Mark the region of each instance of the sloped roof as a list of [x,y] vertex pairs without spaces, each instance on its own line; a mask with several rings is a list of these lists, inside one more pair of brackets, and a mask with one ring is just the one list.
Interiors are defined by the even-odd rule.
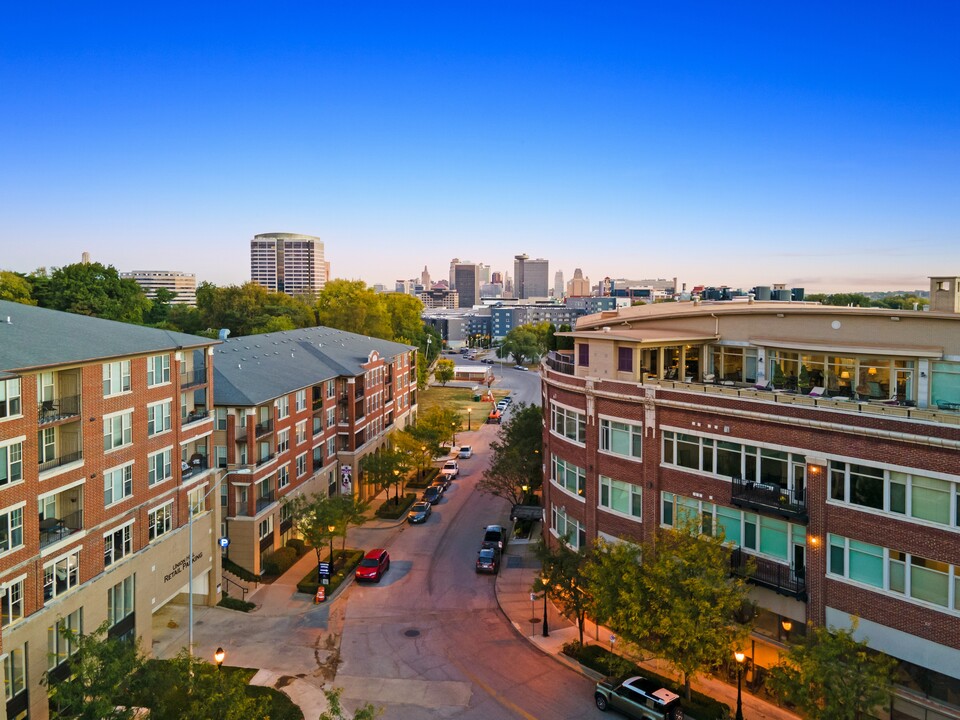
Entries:
[[321,326],[288,331],[239,337],[226,340],[214,353],[214,404],[221,406],[249,406],[258,405],[299,389],[342,376],[351,377],[361,375],[371,352],[376,351],[381,357],[390,358],[414,350],[412,346]]

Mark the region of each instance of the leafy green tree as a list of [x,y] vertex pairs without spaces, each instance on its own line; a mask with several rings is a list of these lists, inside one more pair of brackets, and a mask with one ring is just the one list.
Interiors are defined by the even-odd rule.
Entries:
[[144,320],[147,324],[155,326],[165,324],[168,319],[173,300],[177,297],[175,293],[165,288],[158,288],[146,314]]
[[140,705],[150,708],[150,720],[246,720],[269,717],[269,699],[264,696],[252,696],[247,694],[247,683],[243,674],[219,669],[213,664],[189,655],[185,648],[174,659],[166,661],[150,661],[143,674]]
[[116,268],[98,263],[77,263],[54,269],[48,280],[39,282],[34,289],[41,288],[42,295],[34,294],[41,306],[57,310],[123,322],[142,324],[150,303],[140,286],[133,280],[121,278]]
[[809,626],[807,635],[802,643],[791,646],[778,665],[771,669],[767,687],[781,700],[794,706],[811,720],[858,720],[872,715],[870,711],[887,705],[890,699],[896,662],[892,657],[869,650],[866,641],[859,642],[853,637],[859,621],[853,617],[853,630]]
[[342,693],[342,688],[335,688],[331,690],[324,690],[328,705],[328,710],[320,715],[319,720],[376,720],[382,713],[382,708],[377,708],[368,703],[357,709],[351,718],[346,715],[342,707],[340,698]]
[[[575,346],[574,338],[559,336],[561,337],[556,337],[557,350],[573,350]],[[559,327],[557,332],[563,333],[566,332],[570,332],[572,329],[569,324],[561,324]]]
[[396,293],[386,293],[381,296],[391,324],[392,332],[392,339],[418,346],[425,335],[424,326],[421,316],[423,309],[423,304],[419,298],[408,294]]
[[37,303],[32,296],[32,285],[25,277],[12,271],[0,270],[0,300],[6,300],[28,305],[36,305]]
[[322,550],[329,542],[330,558],[333,563],[333,541],[343,523],[343,506],[335,499],[340,496],[329,497],[317,494],[307,496],[301,495],[286,500],[290,507],[292,524],[307,544],[314,548],[318,565],[318,579],[319,577],[319,564],[322,560]]
[[303,299],[291,297],[281,293],[272,293],[256,283],[249,282],[242,285],[219,287],[209,283],[201,283],[197,290],[197,304],[202,326],[217,331],[222,328],[229,329],[234,337],[311,326],[315,325],[315,317],[312,309]]
[[452,437],[456,430],[460,429],[462,422],[458,412],[448,407],[437,406],[420,413],[416,427],[416,432],[433,447],[438,449],[439,445]]
[[106,621],[91,633],[81,634],[66,628],[61,628],[61,635],[75,650],[69,660],[70,675],[62,680],[54,681],[46,674],[41,683],[51,686],[52,704],[57,707],[57,717],[81,720],[122,720],[135,717],[131,701],[134,690],[134,680],[144,663],[138,644],[108,637]]
[[[489,465],[478,482],[477,487],[480,492],[502,498],[513,504],[522,504],[527,495],[542,486],[542,409],[538,406],[518,403],[507,421],[501,425],[497,437],[490,445],[493,455]],[[528,491],[522,490],[525,485]]]
[[597,606],[613,610],[608,623],[624,638],[666,660],[681,674],[689,700],[692,676],[717,667],[728,659],[734,647],[742,645],[749,633],[749,627],[734,622],[736,615],[746,600],[748,591],[743,579],[730,576],[728,553],[721,531],[717,536],[699,535],[698,519],[681,516],[677,520],[677,529],[659,529],[654,544],[646,544],[640,548],[631,545],[598,543],[592,562],[602,566],[594,575],[609,577],[617,568],[622,576],[621,582],[609,587],[592,584],[594,594],[608,595],[597,602]]
[[576,617],[579,634],[579,643],[583,644],[584,626],[587,611],[594,606],[589,588],[589,581],[585,573],[587,562],[587,551],[584,547],[574,550],[562,538],[554,549],[541,542],[537,554],[541,562],[541,573],[534,581],[533,588],[534,592],[547,592],[549,597],[558,605],[565,616]]
[[556,333],[557,330],[556,327],[551,324],[547,330],[546,339],[547,350],[551,351],[555,351],[558,349]]
[[437,360],[434,369],[434,378],[443,386],[454,378],[455,370],[454,371],[455,366],[453,361],[446,358],[441,358]]
[[401,477],[406,469],[406,457],[401,451],[387,448],[383,448],[378,451],[367,455],[360,461],[360,466],[369,483],[375,486],[379,490],[385,490],[388,497],[390,488],[396,486],[395,504],[399,504],[399,488]]
[[511,329],[506,336],[497,351],[498,357],[504,358],[509,356],[513,357],[516,364],[523,365],[527,360],[532,361],[537,359],[543,352],[537,330],[532,325],[522,325]]
[[428,385],[430,373],[429,365],[423,356],[419,356],[417,363],[417,389],[420,391],[424,390]]
[[317,298],[316,307],[319,324],[355,333],[390,340],[394,338],[392,325],[383,296],[367,286],[363,281],[337,279],[328,282]]
[[330,499],[334,506],[334,514],[336,518],[335,533],[341,537],[341,552],[345,552],[347,533],[351,527],[359,527],[366,523],[369,518],[366,514],[369,507],[369,503],[362,501],[355,495],[337,495]]

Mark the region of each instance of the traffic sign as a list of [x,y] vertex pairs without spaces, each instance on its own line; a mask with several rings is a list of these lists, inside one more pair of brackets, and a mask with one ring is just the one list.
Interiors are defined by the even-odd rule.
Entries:
[[221,548],[225,548],[229,546],[230,542],[229,538],[225,537],[221,537],[218,541]]

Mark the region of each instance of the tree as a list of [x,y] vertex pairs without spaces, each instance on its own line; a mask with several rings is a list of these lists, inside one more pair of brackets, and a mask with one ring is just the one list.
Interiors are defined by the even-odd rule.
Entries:
[[[556,338],[557,350],[573,350],[575,346],[574,338],[560,336]],[[559,327],[557,332],[562,333],[567,332],[571,332],[572,328],[569,324],[561,324]]]
[[147,324],[156,326],[166,323],[169,315],[169,311],[173,301],[176,297],[176,293],[161,287],[156,290],[154,299],[151,302],[150,308],[146,314],[144,319]]
[[269,717],[269,699],[264,696],[252,696],[247,694],[247,683],[243,674],[220,669],[211,663],[190,655],[184,648],[174,659],[165,661],[151,661],[147,664],[141,683],[140,704],[150,709],[149,720],[244,720]]
[[329,499],[334,505],[334,512],[336,519],[336,534],[340,536],[342,541],[341,552],[345,552],[346,546],[346,538],[348,531],[351,527],[359,527],[366,523],[369,518],[365,514],[369,507],[369,503],[359,500],[355,495],[338,495]]
[[547,331],[546,340],[547,350],[552,351],[556,351],[558,348],[558,346],[556,334],[557,328],[551,324]]
[[323,690],[328,703],[328,710],[320,715],[319,720],[376,720],[382,713],[382,708],[376,708],[368,702],[358,709],[350,719],[345,715],[340,702],[340,698],[342,693],[342,688],[335,688],[331,690]]
[[437,360],[434,369],[434,377],[443,386],[454,378],[454,362],[446,358],[441,358]]
[[666,660],[681,674],[689,700],[692,676],[718,666],[729,658],[733,648],[745,641],[750,629],[735,622],[735,616],[747,599],[747,589],[743,578],[729,576],[729,550],[725,547],[722,531],[716,536],[699,535],[698,517],[685,518],[680,514],[676,529],[659,529],[654,543],[642,546],[598,544],[592,561],[601,566],[594,574],[609,576],[618,570],[623,580],[614,586],[591,585],[597,595],[608,594],[596,604],[613,611],[608,622],[622,637]]
[[859,621],[852,617],[852,630],[809,626],[807,635],[802,643],[791,646],[786,655],[770,672],[768,687],[780,699],[794,706],[812,720],[858,720],[868,715],[870,711],[889,702],[892,687],[895,659],[869,649],[866,641],[860,642],[853,637]]
[[53,703],[58,707],[58,717],[82,720],[124,720],[135,716],[130,700],[133,696],[135,676],[143,666],[144,661],[138,644],[108,637],[106,621],[91,633],[81,634],[65,627],[60,628],[61,637],[75,650],[68,660],[70,673],[64,680],[53,681],[47,673],[41,683],[51,686]]
[[423,321],[421,317],[424,308],[423,304],[418,297],[412,295],[399,293],[387,293],[380,296],[384,304],[386,312],[390,320],[392,332],[392,339],[414,345],[419,345],[425,335]]
[[387,448],[383,448],[367,455],[360,461],[360,466],[368,480],[379,490],[385,490],[388,498],[390,488],[396,485],[397,491],[394,502],[399,505],[399,486],[401,474],[405,469],[405,456],[400,451]]
[[273,293],[252,281],[239,286],[218,287],[210,283],[201,283],[197,290],[197,304],[202,326],[216,331],[222,328],[229,329],[234,336],[240,336],[312,326],[316,323],[313,309],[302,299],[289,296],[283,293]]
[[434,456],[438,456],[440,444],[451,438],[453,434],[461,425],[461,419],[458,412],[448,407],[437,406],[420,413],[415,432],[430,448]]
[[338,279],[327,282],[317,299],[315,306],[319,324],[359,334],[390,340],[394,337],[390,318],[382,295],[367,287],[363,281],[354,281]]
[[150,307],[150,302],[138,284],[134,280],[121,278],[116,268],[98,263],[77,263],[55,269],[48,279],[37,284],[34,289],[42,288],[42,296],[34,294],[41,306],[57,310],[123,322],[140,324],[144,323],[144,316]]
[[562,538],[554,550],[542,542],[536,552],[542,564],[541,574],[536,579],[533,586],[534,592],[547,592],[549,597],[558,605],[565,616],[572,616],[576,617],[579,634],[579,643],[583,644],[584,627],[587,610],[594,605],[589,590],[589,582],[584,572],[587,560],[587,552],[584,546],[575,551]]
[[417,389],[422,392],[428,385],[430,373],[429,365],[423,356],[419,356],[417,364]]
[[533,361],[542,354],[542,346],[536,329],[530,325],[521,325],[510,330],[497,351],[498,357],[504,358],[512,355],[516,364],[521,365],[527,360]]
[[30,282],[23,276],[11,271],[0,270],[0,300],[6,300],[28,305],[36,305],[37,303],[32,296],[32,287]]
[[320,577],[319,565],[322,560],[322,550],[329,541],[330,553],[329,560],[333,563],[333,539],[337,534],[343,520],[343,507],[334,498],[315,494],[308,496],[300,495],[287,500],[290,506],[292,523],[294,527],[308,544],[315,549],[318,566],[318,582]]
[[542,409],[538,406],[518,403],[509,419],[500,426],[497,438],[490,444],[493,454],[490,464],[476,485],[481,492],[505,499],[512,504],[521,504],[529,493],[539,488],[542,484]]

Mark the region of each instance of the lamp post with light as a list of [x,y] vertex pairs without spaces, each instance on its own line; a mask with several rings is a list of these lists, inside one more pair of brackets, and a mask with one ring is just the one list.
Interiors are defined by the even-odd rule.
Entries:
[[222,647],[218,647],[214,654],[214,657],[216,664],[218,672],[220,671],[225,658],[225,652]]
[[453,449],[453,446],[457,445],[456,444],[456,432],[458,423],[454,422],[453,424],[452,422],[452,445],[451,450]]
[[421,453],[420,457],[419,478],[420,482],[424,481],[423,480],[424,468],[425,463],[426,451],[427,449],[425,445],[421,445],[420,449]]
[[471,422],[472,418],[472,408],[467,408],[468,420],[468,431],[472,431],[472,426]]
[[543,585],[543,614],[542,633],[542,637],[549,637],[549,633],[547,613],[547,599],[548,579],[545,577],[541,578]]
[[743,665],[745,658],[745,654],[741,651],[736,651],[734,654],[737,664],[737,705],[736,709],[735,720],[743,720],[742,701],[742,683]]
[[331,564],[331,571],[334,560],[334,534],[336,530],[336,525],[330,524],[327,528],[330,534],[330,555],[329,560]]

